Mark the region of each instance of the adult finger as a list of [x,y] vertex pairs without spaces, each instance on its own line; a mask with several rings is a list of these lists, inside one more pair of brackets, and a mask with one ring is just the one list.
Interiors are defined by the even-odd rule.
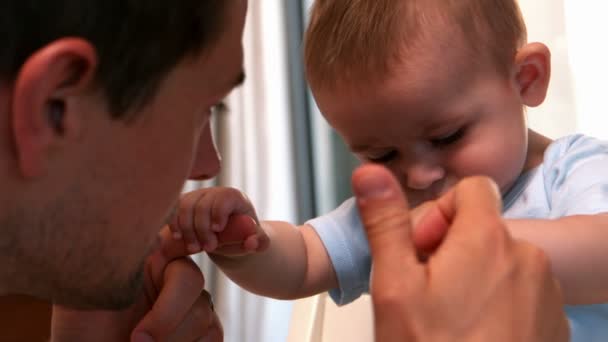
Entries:
[[174,332],[184,319],[200,296],[204,288],[204,278],[201,272],[194,262],[186,258],[171,261],[165,268],[163,278],[163,284],[156,284],[157,288],[160,288],[160,292],[152,308],[137,325],[133,332],[133,337],[134,341],[163,341]]
[[411,227],[408,204],[398,182],[386,168],[376,165],[368,164],[357,169],[352,176],[353,189],[356,196],[361,219],[367,235],[374,264],[374,277],[379,281],[395,279],[405,270],[419,265],[411,237]]
[[471,240],[474,245],[491,248],[488,244],[496,241],[496,234],[506,235],[504,223],[501,219],[501,204],[500,193],[496,184],[490,178],[478,176],[464,179],[445,195],[436,200],[437,207],[445,219],[452,224],[447,232],[445,239]]
[[[431,277],[438,282],[455,277],[454,272],[458,272],[460,277],[464,279],[473,277],[482,281],[488,281],[496,278],[496,270],[504,266],[511,258],[513,245],[513,241],[508,233],[500,211],[500,195],[494,182],[485,177],[471,177],[461,181],[450,191],[436,201],[437,206],[450,225],[442,242],[429,260]],[[454,293],[467,294],[471,289],[465,281],[453,284],[452,289]],[[467,267],[455,268],[455,265],[467,265]]]
[[423,265],[419,261],[411,237],[411,225],[408,204],[398,182],[386,168],[372,164],[362,166],[354,172],[352,180],[354,192],[357,198],[360,216],[368,238],[373,264],[370,285],[370,293],[372,297],[375,321],[375,336],[377,341],[395,341],[402,340],[408,336],[408,328],[403,323],[403,317],[407,315],[408,308],[411,304],[410,299],[420,298],[420,291],[426,283]]
[[223,329],[218,316],[214,310],[210,294],[204,290],[192,307],[190,311],[180,325],[169,338],[168,341],[194,341],[217,342],[223,341]]
[[[160,232],[159,235],[160,253],[156,253],[152,256],[162,258],[165,264],[172,260],[184,257],[192,254],[188,249],[186,244],[181,240],[176,240],[172,237],[172,233],[169,227],[165,226]],[[161,262],[157,262],[157,264],[162,264]]]
[[415,209],[416,217],[412,218],[413,229],[412,238],[416,248],[421,256],[426,257],[434,252],[446,235],[450,222],[445,216],[434,200],[430,202],[426,202],[422,207],[420,206]]

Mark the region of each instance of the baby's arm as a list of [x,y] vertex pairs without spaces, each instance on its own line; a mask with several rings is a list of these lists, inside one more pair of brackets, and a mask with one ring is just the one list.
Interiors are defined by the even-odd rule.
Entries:
[[548,255],[554,272],[562,287],[566,304],[595,304],[608,302],[608,268],[606,264],[608,257],[608,214],[598,214],[596,215],[583,215],[563,217],[554,220],[534,219],[507,220],[507,224],[511,233],[515,238],[527,241],[542,248]]
[[[608,258],[608,214],[598,214],[594,215],[572,215],[552,220],[546,219],[505,219],[508,228],[514,238],[526,241],[544,250],[550,260],[554,273],[559,281],[562,288],[566,304],[574,305],[595,304],[608,302],[608,268],[605,263]],[[414,242],[424,258],[430,256],[441,242],[449,225],[444,216],[433,202],[428,202],[412,211],[412,218],[415,226],[413,237]]]
[[224,271],[228,277],[247,290],[265,296],[281,299],[291,299],[305,297],[337,287],[337,280],[327,252],[319,237],[312,227],[306,225],[298,227],[285,222],[270,221],[258,223],[257,215],[250,201],[240,191],[231,188],[215,187],[195,191],[184,195],[181,200],[178,214],[170,226],[176,238],[183,239],[191,252],[207,251],[212,260]]
[[329,290],[337,287],[337,279],[329,257],[319,237],[312,227],[306,225],[302,226],[295,226],[286,222],[270,221],[260,223],[270,240],[270,244],[265,251],[240,257],[225,256],[211,253],[210,257],[232,280],[247,290],[260,295],[280,299],[295,299],[309,296]]

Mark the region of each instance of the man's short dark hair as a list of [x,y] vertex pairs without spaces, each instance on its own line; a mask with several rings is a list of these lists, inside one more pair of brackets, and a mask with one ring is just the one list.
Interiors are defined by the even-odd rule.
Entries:
[[228,0],[178,0],[174,1],[160,0],[2,0],[0,6],[0,79],[10,82],[14,80],[21,67],[30,55],[47,44],[63,37],[81,37],[92,43],[98,54],[98,67],[96,81],[106,96],[112,116],[120,117],[134,107],[144,105],[156,92],[161,82],[171,69],[186,57],[202,53],[215,43],[227,21],[225,10]]

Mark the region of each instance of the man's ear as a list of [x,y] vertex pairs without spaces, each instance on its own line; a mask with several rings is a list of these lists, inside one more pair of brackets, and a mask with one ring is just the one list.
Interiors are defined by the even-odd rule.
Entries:
[[519,90],[522,101],[527,107],[535,107],[540,105],[545,100],[549,84],[551,72],[551,55],[549,49],[544,44],[538,43],[530,43],[518,50],[515,60],[515,80]]
[[78,134],[80,117],[74,110],[73,100],[91,91],[97,66],[97,55],[93,46],[85,40],[74,38],[65,38],[51,43],[36,52],[26,60],[15,79],[12,97],[12,126],[18,161],[23,176],[27,178],[37,177],[44,173],[51,148],[61,140]]

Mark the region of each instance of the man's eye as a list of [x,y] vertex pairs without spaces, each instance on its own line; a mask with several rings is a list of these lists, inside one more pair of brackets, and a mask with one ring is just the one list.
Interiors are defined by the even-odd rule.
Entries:
[[442,137],[431,139],[430,141],[433,146],[439,148],[448,146],[457,142],[464,136],[465,132],[465,128],[461,128],[448,135]]
[[372,156],[374,157],[368,156],[367,158],[370,162],[377,163],[383,163],[381,164],[387,163],[393,160],[397,155],[397,151],[393,150],[379,156]]

